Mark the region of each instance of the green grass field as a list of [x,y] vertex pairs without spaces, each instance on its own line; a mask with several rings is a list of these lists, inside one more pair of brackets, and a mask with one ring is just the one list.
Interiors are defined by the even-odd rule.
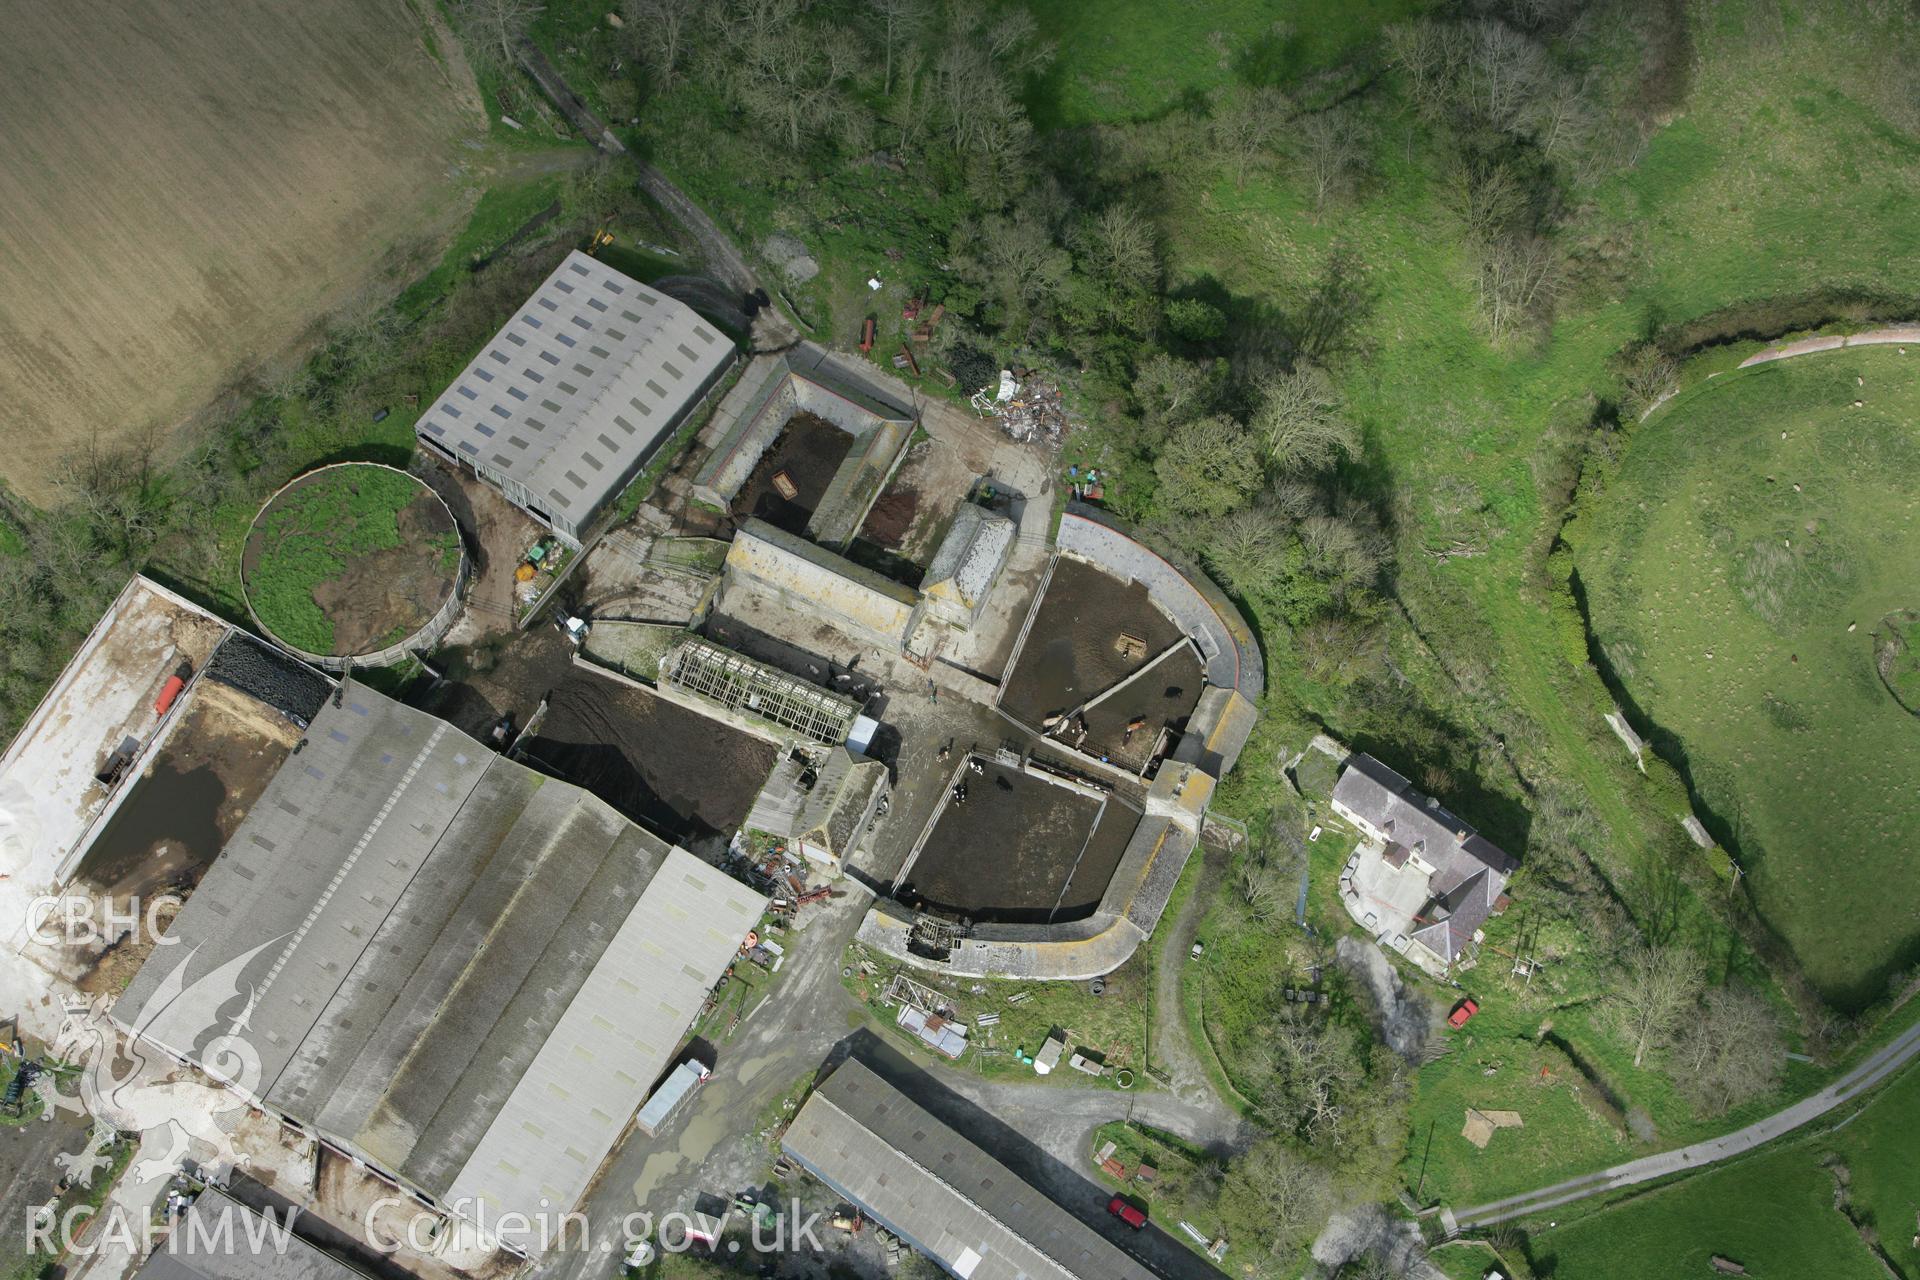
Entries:
[[1920,723],[1887,691],[1874,667],[1877,633],[1888,613],[1920,606],[1920,501],[1913,489],[1920,467],[1920,358],[1882,348],[1820,354],[1722,376],[1689,390],[1639,429],[1590,529],[1581,533],[1578,563],[1596,636],[1626,695],[1685,759],[1704,803],[1730,831],[1762,909],[1789,940],[1817,985],[1846,1001],[1877,997],[1886,971],[1920,944],[1920,905],[1886,888],[1908,864],[1906,834],[1920,817]]
[[1827,1277],[1833,1280],[1873,1280],[1886,1275],[1846,1218],[1834,1207],[1835,1179],[1823,1162],[1836,1156],[1848,1171],[1853,1212],[1873,1228],[1893,1264],[1908,1275],[1920,1264],[1920,1252],[1909,1247],[1920,1202],[1920,1156],[1911,1139],[1920,1124],[1920,1073],[1910,1069],[1842,1125],[1605,1208],[1554,1210],[1557,1229],[1535,1222],[1529,1248],[1539,1274],[1562,1280],[1675,1280],[1712,1275],[1709,1260],[1715,1253],[1745,1264],[1754,1277]]
[[[378,467],[335,467],[286,491],[264,511],[248,544],[251,565],[247,585],[249,597],[262,623],[285,641],[311,653],[330,654],[334,643],[334,622],[314,599],[315,588],[345,572],[354,560],[401,544],[400,513],[427,493],[423,485],[408,475]],[[458,553],[457,534],[449,533],[455,558]]]
[[1029,104],[1037,127],[1048,128],[1147,118],[1160,114],[1179,101],[1231,84],[1282,85],[1341,62],[1364,50],[1381,27],[1417,10],[1415,0],[1346,0],[1333,6],[1306,0],[1221,0],[1206,4],[1167,4],[1138,0],[1092,5],[1067,0],[1041,0],[1029,5],[1044,37],[1056,41],[1062,53]]

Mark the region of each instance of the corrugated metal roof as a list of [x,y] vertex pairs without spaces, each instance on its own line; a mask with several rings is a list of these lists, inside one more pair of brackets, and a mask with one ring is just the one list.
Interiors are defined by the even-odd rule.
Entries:
[[364,1280],[363,1273],[291,1235],[291,1226],[268,1220],[214,1187],[203,1191],[173,1228],[168,1240],[135,1275],[135,1280]]
[[624,477],[668,436],[682,411],[733,358],[732,344],[688,307],[577,251],[572,252],[419,419],[415,431],[468,462],[499,472],[524,486],[531,502],[578,525],[614,494]]
[[259,1056],[258,1079],[238,1082],[275,1109],[332,1137],[440,1199],[482,1195],[490,1215],[572,1207],[765,904],[743,885],[633,825],[595,797],[500,757],[442,722],[353,685],[314,719],[304,747],[279,770],[169,931],[180,943],[157,948],[113,1011],[116,1019],[184,1056],[203,1060],[220,1036],[236,1033]]
[[935,1015],[931,1015],[913,1005],[903,1005],[896,1019],[897,1025],[915,1035],[930,1047],[953,1059],[960,1058],[968,1046],[965,1029]]
[[621,1128],[643,1102],[712,987],[766,907],[767,900],[680,849],[671,852],[558,1021],[451,1188],[453,1204],[472,1198],[491,1222],[507,1211],[533,1212],[544,1199],[556,1206],[576,1204]]
[[1154,1274],[861,1064],[850,1059],[813,1093],[791,1123],[783,1140],[784,1149],[817,1176],[955,1274],[970,1280],[1043,1280],[1065,1276],[1083,1280],[1153,1280]]

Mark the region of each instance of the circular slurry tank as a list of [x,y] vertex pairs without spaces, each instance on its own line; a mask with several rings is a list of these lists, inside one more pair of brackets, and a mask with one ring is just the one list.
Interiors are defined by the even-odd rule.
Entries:
[[465,548],[451,510],[426,484],[403,470],[372,463],[341,463],[318,468],[291,481],[263,505],[250,530],[242,556],[241,581],[249,613],[263,633],[289,651],[326,669],[386,665],[436,643],[457,617],[469,567]]

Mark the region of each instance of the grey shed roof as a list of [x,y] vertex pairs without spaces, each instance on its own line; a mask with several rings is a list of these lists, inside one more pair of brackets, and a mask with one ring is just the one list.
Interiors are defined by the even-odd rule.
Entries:
[[1409,780],[1368,754],[1354,754],[1336,782],[1332,798],[1382,832],[1391,843],[1417,854],[1436,869],[1429,881],[1431,901],[1421,915],[1431,921],[1411,936],[1450,962],[1490,914],[1518,862],[1464,821],[1413,787]]
[[365,1280],[362,1273],[292,1235],[290,1226],[267,1219],[214,1187],[203,1191],[175,1225],[165,1245],[156,1251],[135,1275],[135,1280]]
[[950,582],[963,603],[971,607],[986,595],[1014,540],[1016,527],[1011,519],[970,502],[963,502],[930,565],[923,581],[923,590],[930,592],[942,584]]
[[238,1034],[259,1057],[258,1079],[237,1083],[277,1111],[318,1130],[443,1201],[482,1198],[488,1215],[574,1205],[766,903],[762,896],[636,827],[595,797],[500,757],[437,719],[353,685],[314,718],[304,748],[285,762],[174,923],[177,944],[157,948],[113,1010],[117,1020],[184,1057],[203,1060],[223,1034]]
[[962,1280],[1151,1280],[1154,1274],[857,1061],[848,1060],[812,1094],[791,1123],[783,1140],[783,1148],[811,1172]]
[[732,343],[686,306],[575,250],[557,268],[416,423],[416,432],[468,462],[502,473],[525,488],[528,501],[578,526],[615,493],[627,475],[671,433],[682,412],[733,358]]

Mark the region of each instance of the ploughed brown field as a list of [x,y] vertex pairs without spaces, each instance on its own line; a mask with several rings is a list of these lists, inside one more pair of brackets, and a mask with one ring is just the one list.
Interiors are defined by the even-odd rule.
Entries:
[[441,240],[464,201],[454,164],[486,126],[470,70],[433,4],[397,0],[302,0],[298,3],[64,0],[8,5],[0,58],[0,407],[0,477],[29,499],[46,501],[60,460],[97,432],[103,444],[139,438],[149,425],[175,430],[226,386],[287,350],[337,308]]

